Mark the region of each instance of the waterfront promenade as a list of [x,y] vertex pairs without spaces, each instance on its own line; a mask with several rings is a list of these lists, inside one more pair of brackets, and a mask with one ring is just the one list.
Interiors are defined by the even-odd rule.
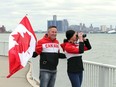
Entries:
[[[9,68],[8,57],[4,56],[0,56],[0,87],[39,87],[37,86],[36,86],[35,81],[32,80],[31,77],[27,76],[28,74],[26,73],[29,73],[30,66],[28,63],[26,67],[16,73],[11,77],[10,78],[6,78],[6,77],[9,73],[8,69],[9,71],[8,66]],[[35,86],[34,85],[35,83]]]

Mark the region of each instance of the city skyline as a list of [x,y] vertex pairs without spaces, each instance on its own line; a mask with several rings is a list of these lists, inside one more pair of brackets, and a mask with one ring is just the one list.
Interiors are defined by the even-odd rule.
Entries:
[[57,31],[60,32],[64,32],[68,29],[69,25],[68,20],[67,19],[57,20],[57,15],[53,15],[53,19],[52,20],[48,20],[47,23],[47,28],[50,26],[56,26],[57,27]]
[[1,12],[0,19],[0,25],[4,25],[6,28],[6,30],[14,30],[25,15],[28,14],[28,17],[31,23],[34,30],[47,30],[47,20],[51,20],[53,15],[57,15],[58,19],[58,20],[67,19],[69,23],[69,25],[79,25],[80,23],[84,23],[87,25],[85,26],[90,26],[90,24],[93,24],[93,26],[99,27],[102,25],[106,25],[108,28],[111,24],[113,28],[114,27],[116,26],[116,16],[115,18],[116,12],[116,1],[114,0],[88,0],[84,1],[80,0],[67,0],[69,1],[64,0],[60,1],[56,0],[33,0],[35,1],[30,0],[26,1],[22,0],[1,0],[0,6],[0,14]]

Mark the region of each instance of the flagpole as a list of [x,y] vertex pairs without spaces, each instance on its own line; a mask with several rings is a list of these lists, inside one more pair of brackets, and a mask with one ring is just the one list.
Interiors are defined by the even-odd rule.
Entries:
[[28,16],[28,14],[24,15],[27,16]]

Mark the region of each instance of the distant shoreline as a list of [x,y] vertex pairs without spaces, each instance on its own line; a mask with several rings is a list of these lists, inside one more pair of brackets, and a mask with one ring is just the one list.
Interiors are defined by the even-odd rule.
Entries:
[[[112,33],[100,32],[96,32],[94,33],[86,33],[89,34],[116,34],[116,33]],[[0,34],[9,34],[13,32],[11,32],[0,32]],[[45,33],[47,32],[45,32],[34,32],[37,33],[42,33],[40,34]],[[66,33],[64,32],[57,32],[60,33]]]
[[0,34],[9,33],[13,33],[11,32],[0,32]]

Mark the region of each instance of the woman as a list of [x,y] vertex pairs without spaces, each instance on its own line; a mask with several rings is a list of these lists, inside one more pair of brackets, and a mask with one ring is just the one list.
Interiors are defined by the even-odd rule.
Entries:
[[88,39],[84,39],[86,38],[84,37],[82,32],[78,33],[73,30],[69,30],[67,31],[66,32],[66,38],[68,39],[65,39],[63,44],[61,44],[61,46],[63,50],[64,51],[67,58],[67,70],[68,76],[71,82],[72,86],[73,87],[81,87],[82,80],[83,76],[83,69],[84,71],[82,57],[82,53],[84,53],[84,51],[91,49],[91,46]]

